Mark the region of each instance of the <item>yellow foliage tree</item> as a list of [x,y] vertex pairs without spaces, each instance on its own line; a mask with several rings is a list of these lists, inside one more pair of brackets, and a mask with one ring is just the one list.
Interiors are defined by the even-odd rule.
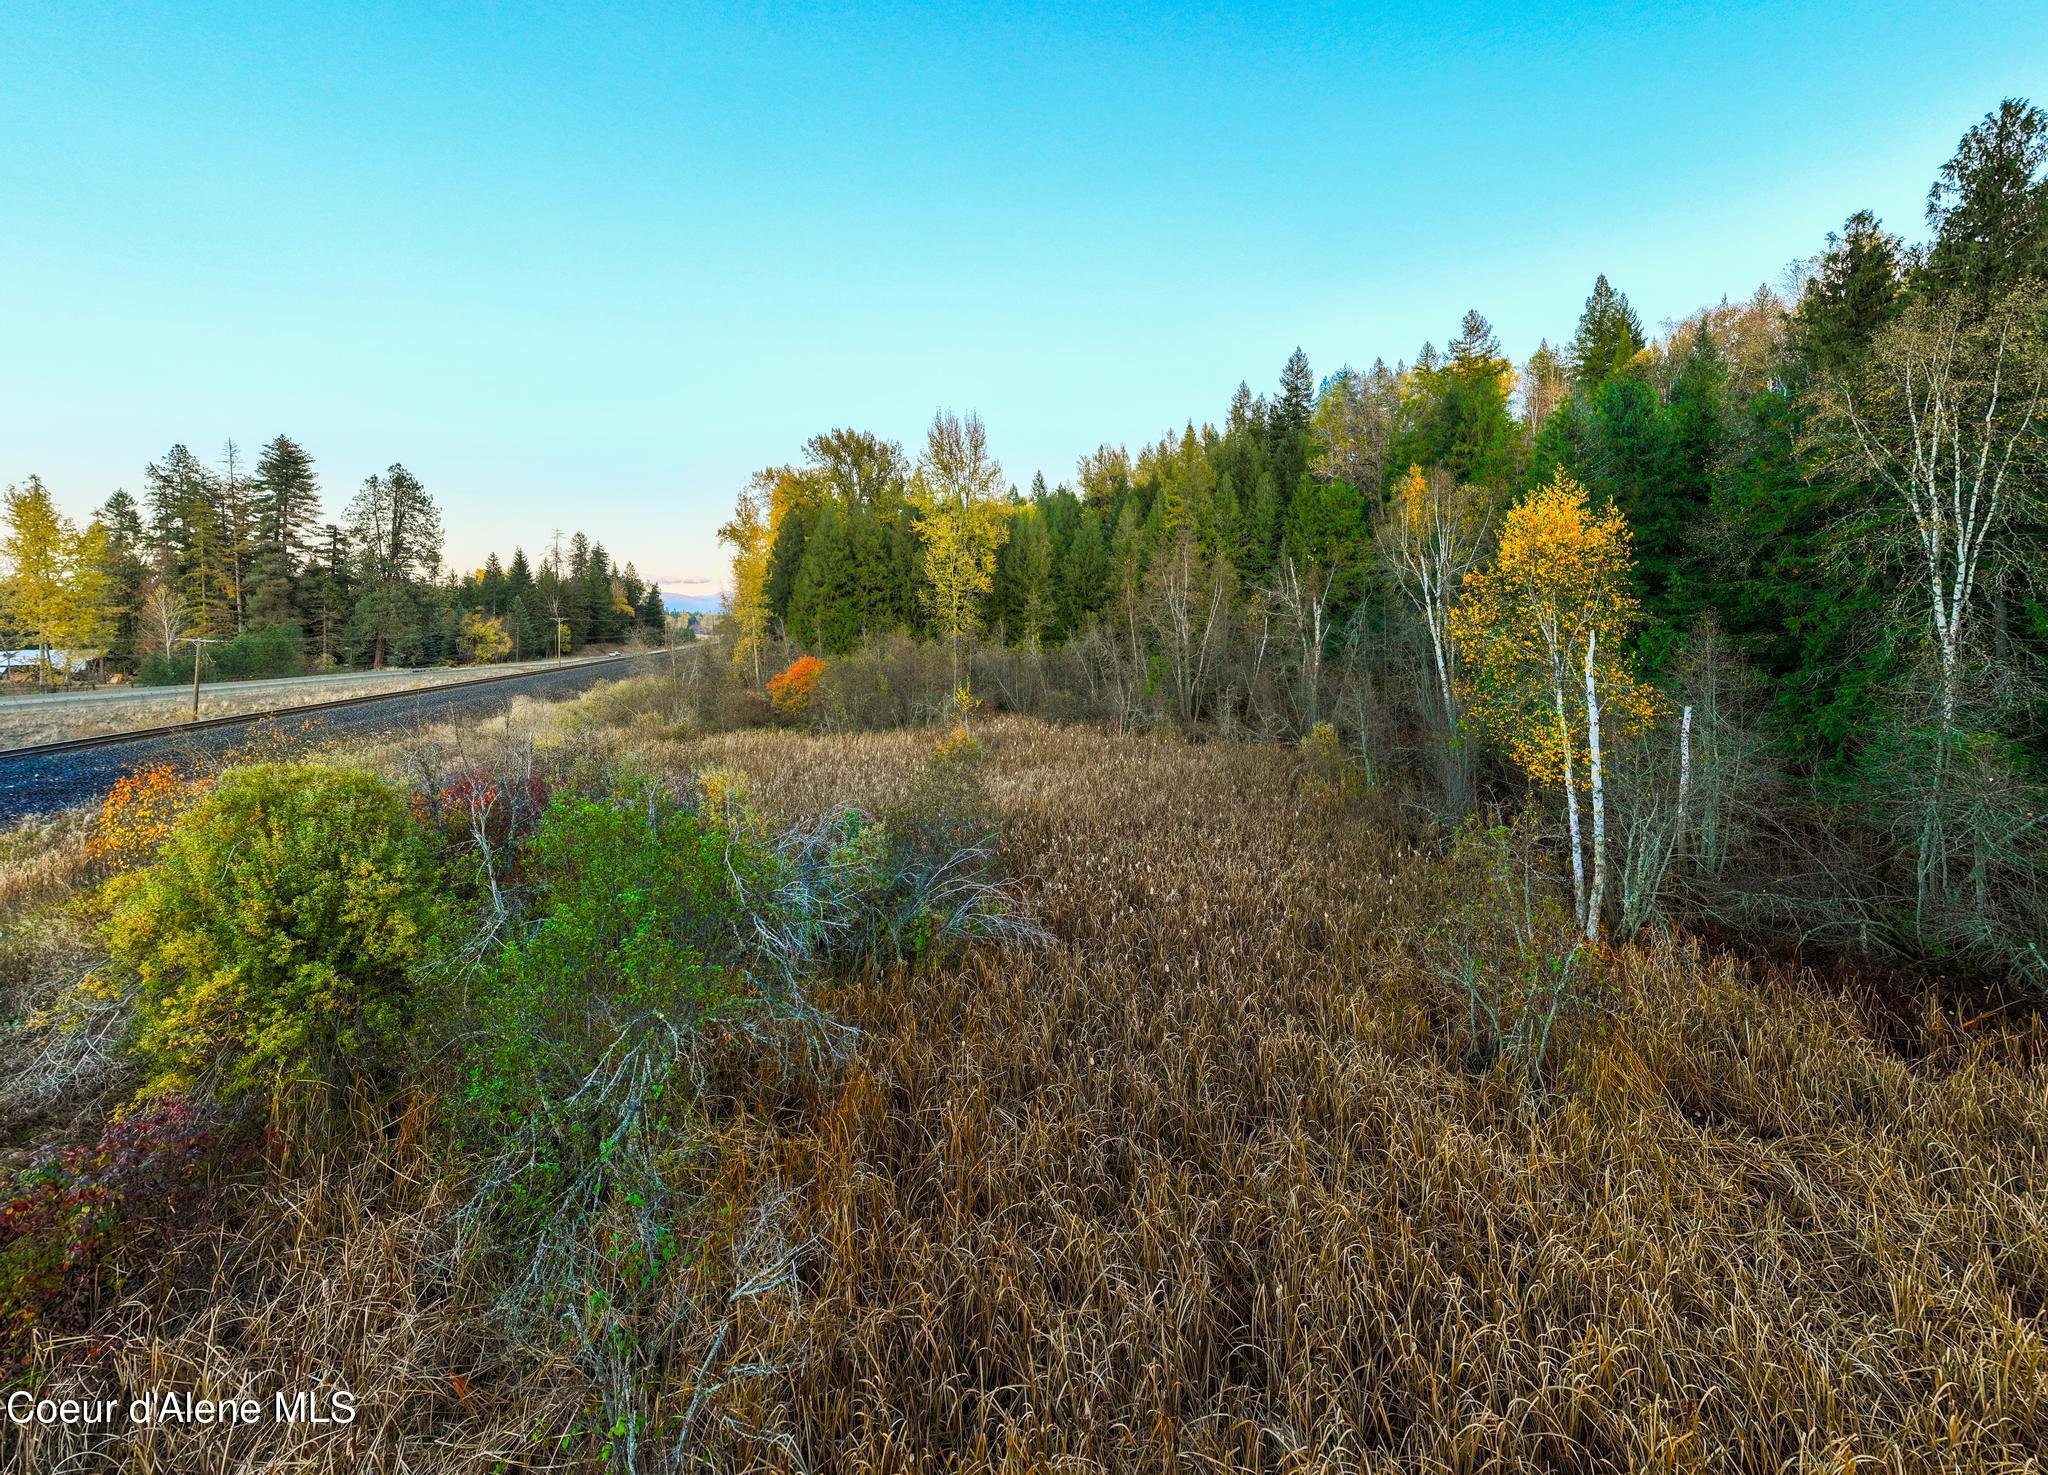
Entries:
[[[1468,712],[1533,781],[1560,789],[1569,837],[1575,903],[1586,937],[1597,937],[1607,881],[1606,745],[1609,738],[1639,731],[1654,716],[1656,693],[1633,673],[1626,646],[1640,613],[1633,593],[1629,529],[1616,508],[1591,509],[1585,488],[1560,471],[1550,484],[1532,492],[1506,515],[1494,563],[1466,576],[1461,603],[1450,615],[1451,635],[1468,675]],[[1582,825],[1582,805],[1590,810],[1590,836]]]
[[478,664],[490,663],[502,659],[512,648],[511,637],[502,619],[485,615],[479,611],[472,610],[463,613],[457,643],[468,662]]
[[1457,653],[1450,636],[1450,614],[1461,580],[1475,562],[1487,532],[1490,508],[1488,495],[1476,487],[1457,484],[1449,472],[1412,465],[1396,483],[1376,530],[1377,546],[1397,588],[1411,604],[1427,635],[1445,733],[1457,728]]
[[760,661],[770,617],[766,586],[773,539],[772,524],[758,482],[741,493],[732,519],[718,529],[718,538],[733,550],[731,566],[732,585],[728,614],[736,629],[732,658],[736,667],[751,666],[756,684],[761,680]]
[[997,557],[1008,535],[1008,517],[1001,466],[987,456],[985,430],[978,416],[971,415],[964,421],[942,411],[934,420],[909,491],[917,532],[924,548],[925,601],[935,628],[948,639],[953,655],[955,686],[959,684],[959,642],[980,628],[981,604],[993,587]]
[[0,527],[0,561],[5,561],[0,587],[10,619],[33,637],[46,663],[53,648],[92,646],[106,638],[109,616],[106,583],[98,568],[104,560],[105,529],[95,522],[82,534],[59,511],[38,478],[31,477],[26,488],[8,487],[4,500],[4,527]]

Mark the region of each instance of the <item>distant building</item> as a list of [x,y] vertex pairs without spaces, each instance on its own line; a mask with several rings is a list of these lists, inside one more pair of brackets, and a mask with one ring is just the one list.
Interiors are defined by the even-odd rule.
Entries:
[[[69,678],[88,675],[106,653],[104,649],[51,649],[47,654],[48,669]],[[0,679],[17,680],[41,675],[45,668],[45,652],[37,647],[11,650],[0,650]]]

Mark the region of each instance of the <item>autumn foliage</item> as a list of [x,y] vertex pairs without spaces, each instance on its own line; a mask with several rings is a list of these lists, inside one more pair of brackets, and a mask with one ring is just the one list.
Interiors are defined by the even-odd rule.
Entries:
[[133,771],[119,779],[104,799],[96,829],[86,847],[93,860],[114,869],[127,869],[153,859],[166,841],[177,819],[211,787],[211,779],[184,776],[171,764],[159,764]]
[[208,1181],[220,1171],[247,1163],[262,1139],[184,1094],[171,1094],[113,1118],[95,1142],[63,1148],[22,1172],[0,1195],[0,1367],[19,1366],[36,1331],[72,1329],[88,1322],[100,1295],[115,1281],[118,1261],[206,1222],[215,1208]]
[[777,717],[790,721],[799,720],[807,714],[813,701],[818,683],[828,668],[828,663],[817,657],[805,655],[798,658],[787,668],[768,680],[767,692],[771,708]]
[[1657,693],[1637,677],[1628,651],[1640,611],[1633,587],[1629,527],[1613,504],[1594,511],[1583,487],[1561,472],[1509,511],[1494,563],[1465,577],[1462,603],[1451,613],[1450,632],[1470,674],[1470,713],[1533,781],[1562,790],[1575,902],[1587,938],[1600,933],[1608,877],[1607,772],[1614,738],[1640,732],[1655,716]]
[[1537,782],[1583,788],[1590,775],[1587,661],[1606,734],[1637,729],[1653,715],[1655,692],[1630,671],[1626,652],[1640,612],[1633,592],[1629,528],[1613,505],[1594,510],[1583,487],[1561,472],[1549,485],[1532,492],[1506,515],[1494,563],[1467,576],[1461,601],[1451,614],[1451,631],[1470,676],[1470,715],[1502,743],[1516,765]]

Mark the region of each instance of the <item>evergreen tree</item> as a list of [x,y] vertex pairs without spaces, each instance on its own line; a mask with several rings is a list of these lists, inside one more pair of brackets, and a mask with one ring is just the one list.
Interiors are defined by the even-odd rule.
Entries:
[[668,615],[665,601],[657,584],[648,584],[641,596],[636,615],[637,622],[647,637],[659,643],[666,643],[668,632]]
[[140,607],[148,566],[144,553],[144,533],[140,510],[133,496],[119,489],[101,507],[95,516],[106,532],[100,547],[102,561],[99,569],[110,607],[110,657],[125,664],[140,657]]
[[848,516],[834,498],[817,509],[813,528],[793,582],[786,620],[789,636],[801,645],[836,656],[850,650],[860,641],[863,631],[858,568],[848,532]]
[[347,537],[339,526],[328,524],[321,529],[315,561],[308,575],[310,585],[307,596],[317,656],[323,664],[339,659],[346,625],[354,594],[354,581]]
[[1789,348],[1802,379],[1836,376],[1867,353],[1872,338],[1895,314],[1901,295],[1901,243],[1868,211],[1859,211],[1848,218],[1841,232],[1828,235],[1826,248],[1805,284],[1789,326]]
[[1577,385],[1594,390],[1624,369],[1647,344],[1638,318],[1623,295],[1614,290],[1605,274],[1598,275],[1567,354]]
[[1742,650],[1770,682],[1777,736],[1801,767],[1837,772],[1856,734],[1866,730],[1876,696],[1897,668],[1899,653],[1888,637],[1897,623],[1886,618],[1888,595],[1879,580],[1845,577],[1839,544],[1845,520],[1868,508],[1869,490],[1835,476],[1808,477],[1799,446],[1803,417],[1790,394],[1768,389],[1751,397],[1732,418],[1719,489],[1709,601]]
[[1476,310],[1466,313],[1446,364],[1432,376],[1433,402],[1427,411],[1418,453],[1405,457],[1407,464],[1437,465],[1451,472],[1458,482],[1504,489],[1514,480],[1521,460],[1521,435],[1510,410],[1513,373],[1488,322]]
[[805,560],[814,525],[822,510],[805,505],[792,508],[780,521],[770,547],[764,592],[771,617],[787,629],[796,584]]
[[1926,277],[1938,290],[1961,290],[1984,302],[2023,279],[2048,277],[2048,116],[2024,99],[2008,99],[1967,133],[1930,190],[1926,217],[1935,234],[1926,262]]
[[441,558],[442,534],[439,510],[418,480],[402,464],[394,464],[383,474],[369,477],[350,506],[350,532],[356,555],[356,576],[361,593],[350,624],[357,642],[370,651],[372,669],[381,669],[396,645],[409,655],[417,654],[426,632],[420,624],[417,587],[437,574]]
[[238,633],[248,625],[248,596],[253,570],[255,535],[252,488],[237,444],[230,438],[224,445],[221,463],[215,481],[233,631]]
[[1241,381],[1234,395],[1227,418],[1226,431],[1227,435],[1248,437],[1254,440],[1262,439],[1266,432],[1267,406],[1263,398],[1254,396],[1246,383]]
[[1033,501],[1012,514],[1010,535],[1000,555],[995,606],[1010,642],[1033,649],[1047,638],[1054,614],[1055,597],[1053,551],[1047,518],[1040,502]]
[[543,647],[534,615],[535,580],[522,546],[516,548],[505,572],[503,618],[513,643],[512,658],[517,661],[536,653]]
[[1269,424],[1269,433],[1277,437],[1298,436],[1306,432],[1309,425],[1314,399],[1314,381],[1307,358],[1298,346],[1289,357],[1283,370],[1279,397],[1273,407]]
[[615,641],[622,633],[608,557],[601,544],[592,544],[584,563],[582,604],[588,609],[588,639],[595,641]]
[[1243,576],[1255,584],[1264,581],[1271,572],[1277,555],[1282,527],[1282,510],[1276,474],[1270,467],[1260,467],[1241,512],[1239,544],[1233,562]]
[[1698,536],[1713,512],[1716,479],[1728,437],[1727,367],[1714,335],[1704,328],[1696,334],[1663,411],[1664,464],[1661,476],[1639,492],[1638,520],[1633,521],[1637,573],[1646,619],[1641,638],[1647,669],[1654,674],[1667,669],[1683,637],[1706,607],[1705,572]]
[[257,463],[253,484],[255,549],[252,560],[252,592],[249,605],[253,617],[264,621],[302,620],[311,612],[306,592],[301,587],[301,578],[316,537],[320,511],[317,476],[311,456],[289,437],[279,435],[264,447]]
[[1105,603],[1110,583],[1110,557],[1100,510],[1084,503],[1076,514],[1074,536],[1056,565],[1055,578],[1059,619],[1063,632],[1069,635],[1080,632]]
[[233,633],[233,587],[228,567],[226,540],[215,477],[183,444],[173,446],[161,462],[151,463],[145,470],[146,529],[149,555],[156,573],[181,601],[193,634],[217,639]]
[[572,649],[592,640],[595,607],[592,595],[590,542],[586,535],[580,531],[573,533],[566,567],[559,576],[555,591],[558,607],[555,613],[566,623],[565,648]]

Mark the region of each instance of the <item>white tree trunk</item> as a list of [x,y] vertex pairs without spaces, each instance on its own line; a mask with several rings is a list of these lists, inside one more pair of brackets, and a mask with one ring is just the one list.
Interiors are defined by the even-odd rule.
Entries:
[[1585,908],[1585,935],[1589,941],[1597,938],[1606,882],[1606,834],[1604,804],[1604,777],[1601,738],[1601,714],[1597,687],[1595,661],[1597,634],[1589,634],[1584,663],[1584,681],[1589,750],[1589,780],[1592,827],[1592,881]]
[[1570,737],[1562,679],[1553,676],[1553,694],[1563,756],[1563,776],[1575,909],[1583,927],[1587,915],[1585,870],[1573,746]]

